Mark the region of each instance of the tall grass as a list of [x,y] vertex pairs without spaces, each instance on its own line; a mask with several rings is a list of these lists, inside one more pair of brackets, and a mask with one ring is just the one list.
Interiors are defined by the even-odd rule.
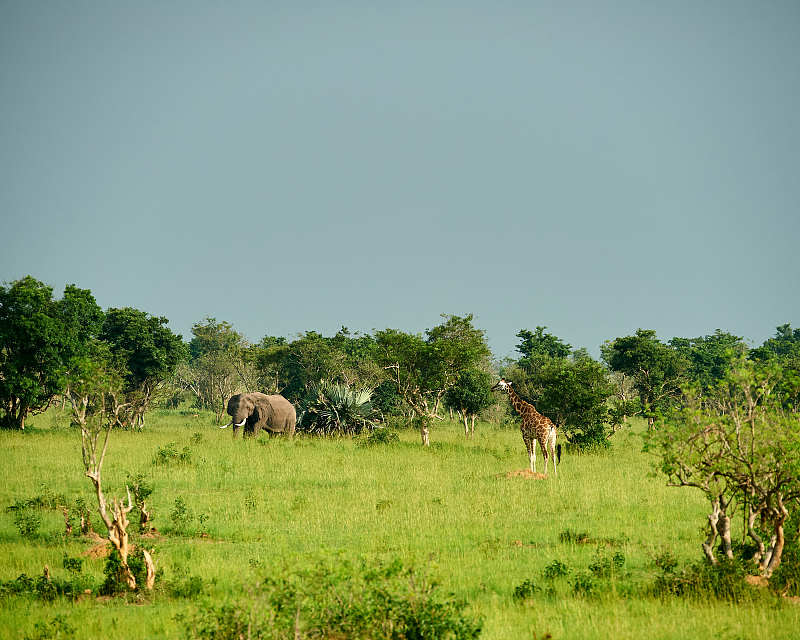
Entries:
[[[458,423],[435,425],[429,450],[418,445],[416,431],[401,432],[398,443],[363,448],[351,439],[268,438],[233,441],[229,432],[214,428],[212,416],[161,411],[150,416],[144,433],[114,432],[103,474],[108,493],[122,495],[127,477],[144,473],[155,488],[148,502],[161,537],[150,541],[163,580],[192,573],[203,577],[210,599],[247,598],[248,588],[277,566],[307,562],[326,554],[383,559],[402,558],[405,563],[430,567],[445,589],[471,602],[471,610],[485,619],[482,638],[568,638],[713,637],[724,627],[727,637],[790,638],[800,623],[800,608],[772,600],[738,606],[680,600],[660,601],[629,590],[581,598],[565,588],[521,602],[512,598],[515,587],[526,580],[543,584],[543,569],[558,559],[575,572],[585,571],[601,548],[623,553],[630,584],[648,584],[655,573],[651,559],[666,548],[684,561],[697,559],[705,506],[699,494],[666,487],[662,479],[652,476],[636,425],[615,435],[612,450],[600,455],[563,455],[558,477],[541,480],[506,475],[528,465],[519,431],[480,423],[472,440],[466,440]],[[63,539],[63,517],[46,512],[36,538],[22,539],[5,507],[17,499],[37,495],[43,484],[60,493],[94,500],[81,466],[79,435],[67,427],[68,418],[55,412],[36,419],[30,433],[0,432],[0,581],[40,574],[45,564],[59,574],[63,553],[77,557],[91,544],[79,538]],[[182,638],[181,619],[198,603],[159,597],[143,607],[129,607],[117,600],[43,603],[12,596],[0,601],[0,638],[24,637],[35,625],[63,614],[81,633],[76,637]],[[178,498],[186,504],[190,520],[179,528],[171,518]],[[86,558],[83,570],[101,579],[103,559]],[[159,460],[159,450],[188,451],[183,460]]]

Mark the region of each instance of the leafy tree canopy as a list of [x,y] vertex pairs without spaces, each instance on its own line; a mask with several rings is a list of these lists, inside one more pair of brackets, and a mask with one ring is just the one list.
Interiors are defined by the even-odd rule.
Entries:
[[534,332],[524,329],[520,330],[516,335],[521,340],[516,349],[522,356],[519,362],[521,367],[529,369],[539,365],[544,360],[551,358],[566,358],[571,354],[572,346],[550,333],[545,332],[546,326],[537,326]]
[[118,369],[126,371],[125,375],[126,391],[138,390],[144,386],[156,384],[174,373],[176,366],[187,356],[187,350],[180,335],[176,335],[167,327],[168,319],[164,317],[155,317],[137,309],[127,308],[112,308],[107,311],[100,337],[109,344]]
[[638,329],[634,335],[621,337],[603,345],[600,349],[604,359],[612,370],[624,373],[632,378],[640,398],[642,409],[652,427],[657,413],[665,410],[679,397],[681,386],[684,382],[687,363],[678,351],[658,340],[655,331],[651,330]]
[[669,343],[688,363],[687,375],[689,380],[697,383],[704,389],[708,389],[722,380],[731,368],[747,351],[747,347],[742,338],[717,329],[714,334],[696,338],[673,338]]
[[89,291],[68,284],[60,301],[52,300],[52,289],[29,275],[6,286],[0,287],[0,408],[3,412],[3,425],[23,429],[26,415],[45,409],[53,396],[63,392],[66,386],[70,370],[78,359],[86,355],[102,321],[103,313]]

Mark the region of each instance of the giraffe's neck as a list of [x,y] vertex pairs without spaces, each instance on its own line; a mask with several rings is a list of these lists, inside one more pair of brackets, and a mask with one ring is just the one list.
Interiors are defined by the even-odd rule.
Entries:
[[507,389],[510,400],[515,410],[521,415],[524,413],[524,409],[527,408],[535,413],[537,413],[534,406],[526,402],[519,396],[510,385]]

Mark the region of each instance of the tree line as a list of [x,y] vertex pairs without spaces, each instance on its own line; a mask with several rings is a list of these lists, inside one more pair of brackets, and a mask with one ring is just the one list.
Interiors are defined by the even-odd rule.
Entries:
[[80,423],[97,410],[99,387],[106,402],[113,398],[115,419],[125,428],[143,429],[146,411],[157,401],[173,407],[188,401],[195,408],[213,410],[221,419],[228,399],[239,391],[256,390],[283,395],[300,407],[299,418],[320,414],[311,409],[322,395],[328,403],[331,385],[353,402],[357,394],[372,420],[384,421],[392,417],[402,418],[418,427],[424,445],[430,442],[430,426],[448,410],[458,412],[468,433],[468,421],[498,402],[488,389],[499,374],[513,381],[518,392],[558,425],[568,441],[578,446],[604,445],[629,415],[643,415],[651,426],[680,404],[687,384],[707,392],[720,383],[738,362],[779,363],[785,375],[778,388],[782,403],[796,414],[800,398],[790,380],[800,369],[800,331],[787,324],[778,327],[775,336],[753,350],[738,336],[719,330],[708,336],[660,341],[652,329],[604,342],[598,362],[583,348],[575,348],[541,326],[518,331],[517,357],[496,362],[489,349],[484,331],[474,326],[473,316],[443,315],[440,323],[419,334],[391,328],[368,333],[351,332],[344,326],[332,337],[310,329],[291,338],[268,335],[252,344],[229,323],[208,317],[193,325],[188,342],[168,329],[168,320],[130,307],[101,310],[90,291],[68,284],[60,299],[54,299],[52,288],[28,275],[0,288],[0,423],[7,428],[23,429],[27,418],[59,400],[70,403],[75,422]]

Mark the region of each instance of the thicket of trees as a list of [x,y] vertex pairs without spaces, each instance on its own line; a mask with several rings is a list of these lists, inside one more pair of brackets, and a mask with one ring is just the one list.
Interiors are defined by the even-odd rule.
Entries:
[[389,327],[370,334],[341,329],[331,337],[309,329],[293,338],[267,335],[253,345],[228,322],[209,317],[193,325],[188,343],[167,328],[167,320],[132,308],[100,310],[90,291],[69,284],[57,300],[51,288],[29,276],[0,287],[0,425],[23,430],[26,419],[60,398],[70,400],[76,424],[83,424],[93,410],[90,388],[102,376],[106,389],[113,389],[119,408],[118,424],[126,428],[142,429],[146,412],[156,400],[172,406],[189,401],[194,408],[213,410],[221,420],[228,399],[237,392],[253,390],[282,394],[299,406],[310,403],[332,384],[368,396],[371,421],[401,415],[419,428],[422,442],[428,444],[430,427],[447,409],[458,412],[469,434],[468,421],[503,400],[487,392],[497,374],[512,379],[518,392],[558,425],[569,442],[579,446],[603,446],[629,415],[643,415],[652,429],[672,409],[684,405],[687,385],[708,395],[743,358],[759,366],[776,365],[785,373],[776,383],[788,411],[798,413],[800,398],[793,381],[800,369],[800,330],[787,325],[778,326],[775,337],[750,350],[741,337],[719,330],[707,336],[659,341],[654,331],[642,329],[602,344],[600,362],[539,326],[518,331],[517,358],[494,363],[483,331],[475,327],[472,316],[443,315],[440,322],[420,335]]

